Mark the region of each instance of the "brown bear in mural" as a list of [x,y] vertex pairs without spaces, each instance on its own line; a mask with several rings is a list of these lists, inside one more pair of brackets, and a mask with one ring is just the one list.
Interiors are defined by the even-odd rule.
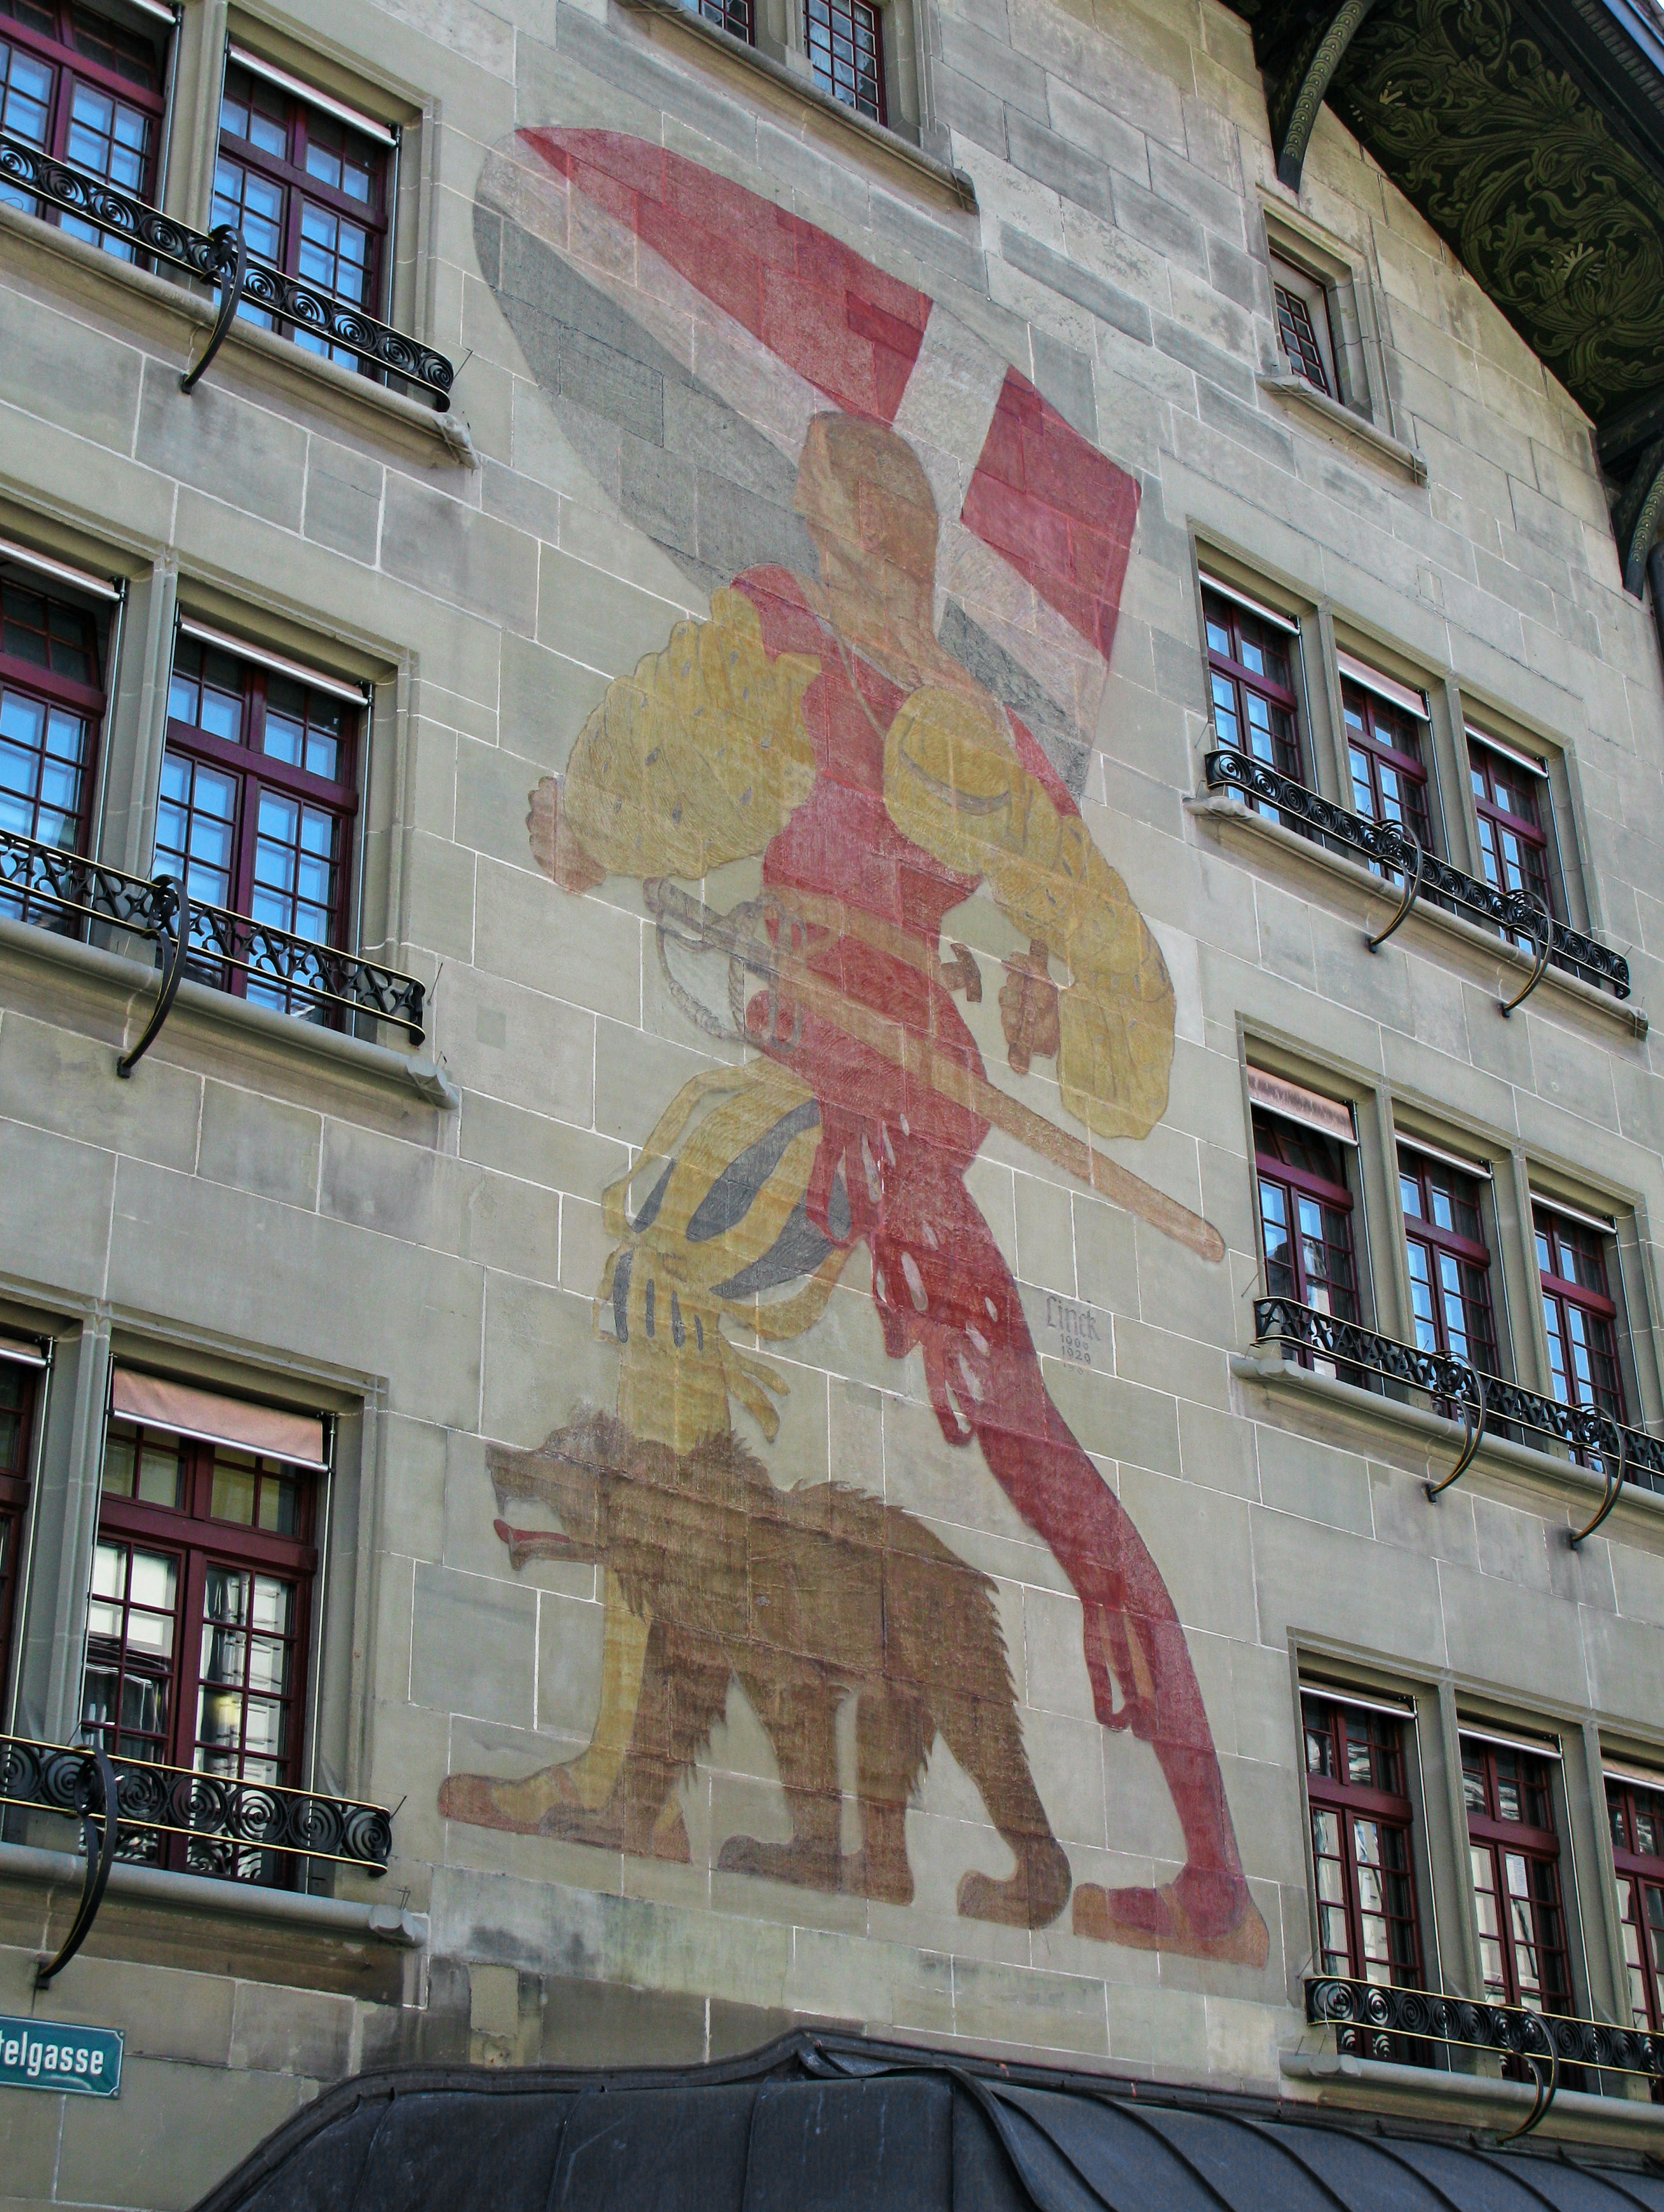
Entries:
[[[614,1418],[597,1412],[556,1430],[535,1452],[491,1447],[487,1458],[500,1504],[534,1499],[558,1518],[559,1532],[495,1525],[517,1568],[531,1556],[597,1561],[613,1571],[632,1611],[651,1617],[642,1686],[628,1753],[604,1806],[553,1808],[544,1831],[628,1853],[649,1855],[664,1812],[725,1711],[732,1680],[739,1682],[773,1743],[793,1831],[788,1844],[733,1835],[721,1847],[720,1868],[906,1905],[914,1898],[904,1815],[938,1730],[978,1789],[1017,1865],[1005,1881],[969,1871],[958,1887],[961,1914],[1030,1927],[1050,1923],[1069,1899],[1072,1874],[1036,1792],[1024,1750],[993,1582],[968,1566],[920,1522],[877,1498],[831,1481],[783,1492],[732,1433],[685,1453],[636,1439]],[[853,1696],[863,1849],[843,1851],[835,1725],[840,1706]]]

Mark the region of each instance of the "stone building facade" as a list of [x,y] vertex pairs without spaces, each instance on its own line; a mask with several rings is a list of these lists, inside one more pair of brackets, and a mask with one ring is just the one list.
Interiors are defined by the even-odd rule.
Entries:
[[[1370,1979],[1635,2031],[1561,2085],[1545,2131],[1618,2147],[1655,2143],[1643,2033],[1664,2027],[1664,1323],[1652,1206],[1664,1206],[1664,1101],[1645,1017],[1664,980],[1664,674],[1624,493],[1595,435],[1592,356],[1535,352],[1375,143],[1323,106],[1292,169],[1266,26],[1208,0],[732,0],[697,15],[654,0],[105,0],[82,9],[10,0],[0,125],[0,1423],[8,1808],[0,1859],[0,2014],[122,2031],[120,2098],[0,2087],[5,2204],[185,2205],[324,2084],[402,2060],[690,2060],[744,2051],[794,2023],[1506,2130],[1532,2107],[1524,2063],[1308,2022],[1309,1985]],[[130,1820],[91,1934],[42,1990],[82,1889],[71,1797],[93,1770],[39,1746],[112,1753]],[[302,289],[249,293],[199,381],[180,390],[235,276],[183,252],[228,225]],[[317,318],[306,287],[376,313],[406,346]]]

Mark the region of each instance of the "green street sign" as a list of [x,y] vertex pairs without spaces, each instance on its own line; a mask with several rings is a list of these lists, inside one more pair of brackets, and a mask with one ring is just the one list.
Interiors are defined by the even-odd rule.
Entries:
[[0,2015],[0,2086],[113,2098],[118,2094],[124,2040],[120,2032],[100,2027]]

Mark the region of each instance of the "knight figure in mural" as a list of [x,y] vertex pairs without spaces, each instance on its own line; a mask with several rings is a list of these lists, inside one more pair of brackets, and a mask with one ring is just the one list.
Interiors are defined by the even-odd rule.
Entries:
[[[613,1249],[597,1305],[621,1358],[616,1421],[625,1436],[685,1456],[729,1437],[737,1405],[773,1437],[786,1381],[752,1345],[786,1341],[817,1322],[860,1246],[889,1357],[920,1353],[932,1408],[950,1446],[975,1446],[1023,1521],[1049,1547],[1082,1602],[1085,1664],[1097,1721],[1151,1746],[1181,1827],[1187,1863],[1163,1887],[1073,1887],[1077,1934],[1248,1966],[1264,1963],[1267,1933],[1246,1884],[1203,1699],[1174,1603],[1131,1518],[1051,1401],[1012,1274],[965,1181],[992,1125],[1033,1136],[1053,1127],[1033,1115],[1013,1123],[956,999],[981,997],[978,963],[963,946],[943,958],[944,918],[981,887],[1029,948],[1008,961],[999,1008],[1012,1070],[1051,1060],[1066,1111],[1098,1139],[1142,1139],[1164,1113],[1174,1046],[1175,998],[1160,950],[1040,745],[939,641],[932,622],[938,515],[926,475],[905,440],[877,423],[834,411],[811,420],[800,457],[796,502],[819,558],[814,581],[776,566],[749,569],[605,694],[579,736],[566,771],[532,794],[531,843],[540,866],[573,893],[617,875],[642,882],[665,942],[727,956],[729,1030],[752,1051],[684,1085],[605,1206]],[[635,1747],[665,1710],[645,1692],[652,1670],[650,1605],[609,1575],[600,1720],[583,1756],[516,1782],[453,1774],[440,1797],[449,1818],[621,1848],[621,1796]],[[688,890],[728,862],[761,858],[762,896],[723,915]],[[653,1826],[651,1849],[677,1858],[688,1850],[673,1793]],[[1067,1884],[1025,1915],[1036,1923],[1061,1911]],[[1089,1148],[1055,1132],[1069,1165]]]

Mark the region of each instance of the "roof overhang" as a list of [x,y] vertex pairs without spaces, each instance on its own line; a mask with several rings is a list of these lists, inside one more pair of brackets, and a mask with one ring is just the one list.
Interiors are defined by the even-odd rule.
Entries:
[[1536,356],[1591,417],[1609,490],[1626,587],[1637,595],[1664,512],[1664,18],[1648,0],[1234,0],[1253,27],[1282,181],[1297,190],[1316,115],[1326,101],[1456,254]]

